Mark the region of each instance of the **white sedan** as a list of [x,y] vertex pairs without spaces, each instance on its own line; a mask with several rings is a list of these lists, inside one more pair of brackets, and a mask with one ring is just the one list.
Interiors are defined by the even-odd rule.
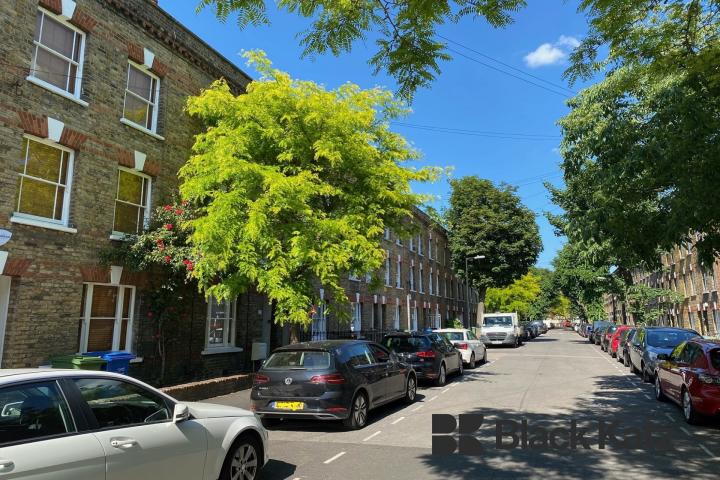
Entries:
[[463,363],[467,364],[470,368],[474,368],[477,362],[484,364],[487,360],[487,352],[485,344],[480,340],[476,336],[470,329],[440,329],[433,332],[445,336],[461,352]]
[[0,370],[0,478],[44,480],[124,480],[128,479],[175,480],[249,480],[255,478],[268,459],[268,436],[259,419],[247,410],[204,403],[180,403],[167,395],[135,379],[114,373],[78,370],[24,369],[20,370]]

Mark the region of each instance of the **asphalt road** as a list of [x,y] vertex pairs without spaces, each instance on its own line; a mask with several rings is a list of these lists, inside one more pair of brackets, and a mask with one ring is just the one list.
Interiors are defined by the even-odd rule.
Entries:
[[[678,406],[654,400],[652,384],[646,384],[615,360],[572,331],[553,330],[517,349],[494,348],[489,351],[489,363],[452,379],[444,388],[422,386],[414,405],[393,404],[372,412],[368,426],[361,431],[344,431],[339,424],[320,422],[284,422],[270,431],[271,460],[261,474],[261,479],[419,479],[510,478],[514,479],[551,478],[587,479],[592,478],[717,478],[720,467],[720,423],[696,427],[685,424]],[[473,454],[433,454],[432,414],[483,414],[482,426],[464,444],[463,449]],[[496,449],[496,427],[499,420],[517,422],[519,446],[522,442],[522,420],[528,421],[528,445],[532,439],[535,448]],[[249,392],[245,391],[208,401],[247,408]],[[572,420],[576,422],[576,436],[584,428],[586,432],[573,449],[570,445]],[[599,449],[599,420],[607,422],[606,447]],[[648,419],[655,430],[649,438],[627,429],[633,427],[643,430]],[[554,443],[543,449],[543,427],[546,433],[557,427]],[[618,423],[614,438],[637,442],[624,448],[610,436],[613,420]],[[509,446],[513,440],[509,435],[501,435],[502,446]],[[583,447],[582,438],[586,439],[589,449]]]

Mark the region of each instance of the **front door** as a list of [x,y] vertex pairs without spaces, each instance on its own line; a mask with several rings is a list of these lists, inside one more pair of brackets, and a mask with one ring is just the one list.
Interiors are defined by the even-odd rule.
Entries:
[[106,480],[142,479],[165,480],[202,478],[207,447],[206,431],[203,426],[192,420],[175,424],[172,420],[172,405],[159,395],[136,384],[119,380],[104,378],[81,378],[74,381],[97,423],[94,434],[105,452],[107,461]]
[[3,355],[6,325],[7,325],[7,317],[9,304],[9,300],[11,281],[11,277],[0,275],[0,368],[2,368],[2,361]]

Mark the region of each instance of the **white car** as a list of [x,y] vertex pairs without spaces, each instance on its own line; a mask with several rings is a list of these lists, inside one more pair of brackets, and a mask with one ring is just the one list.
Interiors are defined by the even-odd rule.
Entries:
[[106,372],[78,370],[24,369],[20,370],[0,370],[0,478],[44,480],[182,480],[243,480],[255,478],[268,459],[268,436],[259,419],[247,410],[205,403],[181,403],[148,385],[127,376]]
[[487,350],[485,344],[480,340],[476,336],[470,329],[438,329],[433,332],[445,336],[461,353],[463,363],[467,364],[470,368],[474,368],[477,362],[484,364],[487,360]]

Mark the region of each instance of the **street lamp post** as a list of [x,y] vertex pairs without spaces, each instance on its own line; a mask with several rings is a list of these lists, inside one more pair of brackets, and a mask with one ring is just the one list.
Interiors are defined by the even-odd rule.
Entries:
[[469,285],[468,264],[469,260],[478,260],[486,258],[484,255],[477,255],[472,257],[465,257],[465,270],[466,292],[466,313],[467,319],[466,324],[466,328],[470,328],[470,314],[469,289]]

